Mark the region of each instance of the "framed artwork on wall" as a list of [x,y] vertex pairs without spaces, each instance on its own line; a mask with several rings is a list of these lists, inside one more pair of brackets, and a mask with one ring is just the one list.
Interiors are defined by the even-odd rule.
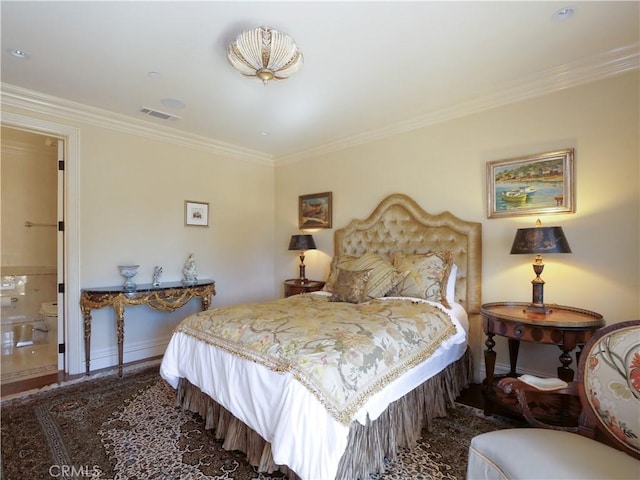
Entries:
[[200,226],[209,227],[209,203],[185,200],[185,226]]
[[327,228],[332,228],[332,192],[319,193],[299,196],[298,213],[299,220],[298,225],[298,229]]
[[487,162],[487,192],[488,218],[499,218],[526,215],[534,215],[554,213],[575,213],[574,172],[574,148],[506,160]]

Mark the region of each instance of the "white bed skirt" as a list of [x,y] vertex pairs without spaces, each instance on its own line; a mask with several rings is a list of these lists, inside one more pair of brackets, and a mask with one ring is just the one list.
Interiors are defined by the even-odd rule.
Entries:
[[[472,373],[471,356],[468,349],[461,358],[389,406],[377,419],[364,425],[354,421],[349,429],[347,445],[338,465],[336,479],[353,480],[368,478],[370,473],[383,472],[385,468],[385,460],[394,460],[399,447],[413,447],[419,438],[423,427],[429,428],[433,418],[447,416],[447,408],[453,408],[458,395],[470,382]],[[273,459],[271,444],[184,378],[179,381],[177,404],[185,409],[199,414],[205,420],[205,428],[214,429],[216,439],[224,440],[223,449],[243,451],[247,456],[247,461],[261,472],[271,473],[278,470],[288,474],[289,478],[296,479],[302,478],[285,465],[278,465]]]

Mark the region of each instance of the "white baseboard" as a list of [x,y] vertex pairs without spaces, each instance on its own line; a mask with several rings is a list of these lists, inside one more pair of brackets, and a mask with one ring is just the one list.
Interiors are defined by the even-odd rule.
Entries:
[[[125,342],[123,356],[123,364],[142,360],[163,355],[171,337],[165,337],[132,343]],[[90,367],[91,371],[117,366],[118,362],[118,351],[116,347],[91,350]]]

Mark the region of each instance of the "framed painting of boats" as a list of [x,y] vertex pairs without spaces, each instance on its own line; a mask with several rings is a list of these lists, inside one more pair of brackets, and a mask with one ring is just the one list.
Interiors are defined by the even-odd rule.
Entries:
[[319,193],[299,196],[298,213],[299,211],[299,229],[332,228],[332,192]]
[[554,213],[575,213],[574,176],[574,149],[563,150],[504,160],[487,162],[487,190],[488,218],[499,218],[526,215],[534,215]]

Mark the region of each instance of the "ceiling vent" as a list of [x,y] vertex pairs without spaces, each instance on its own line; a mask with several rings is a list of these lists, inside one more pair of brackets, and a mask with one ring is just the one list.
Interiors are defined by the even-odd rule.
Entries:
[[177,120],[182,117],[175,115],[145,107],[144,106],[140,108],[139,112],[147,115],[165,120]]

